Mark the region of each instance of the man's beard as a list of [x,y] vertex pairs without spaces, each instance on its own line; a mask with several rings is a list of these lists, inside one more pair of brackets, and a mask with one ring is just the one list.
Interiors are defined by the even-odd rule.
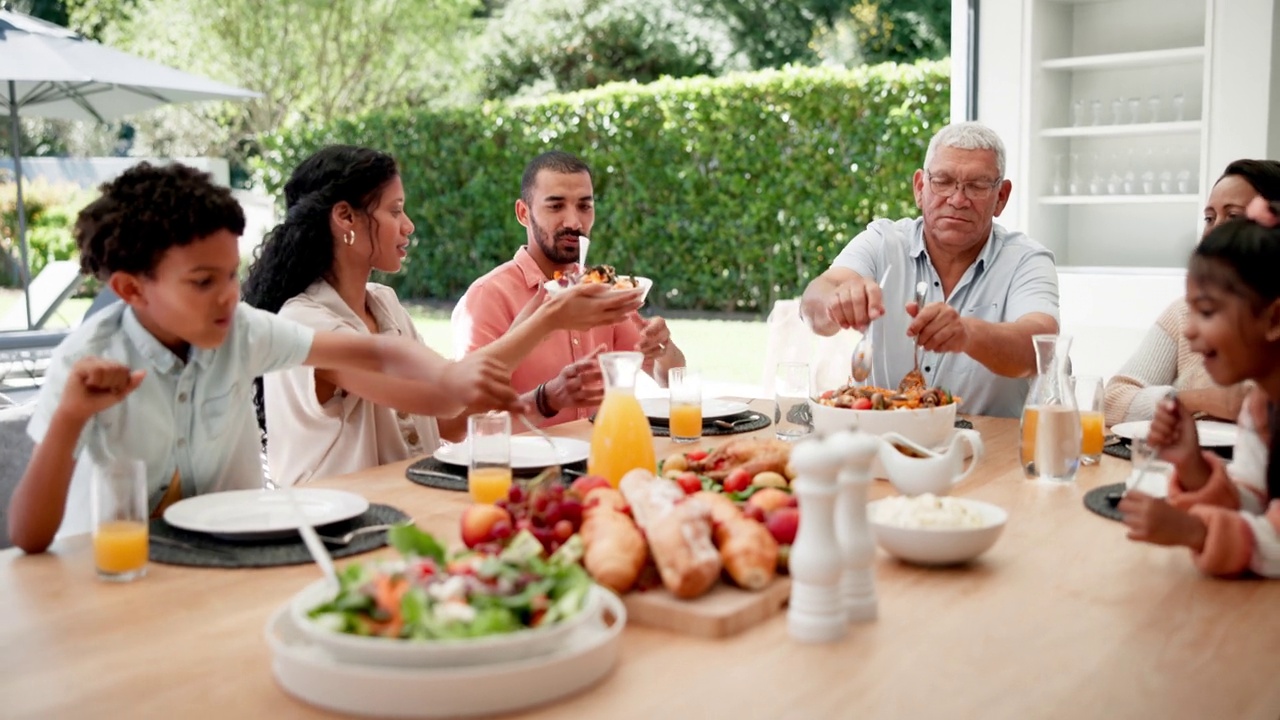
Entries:
[[556,241],[568,238],[578,238],[578,232],[571,230],[562,230],[554,239],[530,216],[535,241],[546,258],[555,264],[565,265],[577,262],[578,258],[578,249],[559,248]]

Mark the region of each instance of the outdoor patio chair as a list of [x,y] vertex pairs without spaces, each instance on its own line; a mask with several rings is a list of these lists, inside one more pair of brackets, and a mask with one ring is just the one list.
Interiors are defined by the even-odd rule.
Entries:
[[812,395],[848,383],[852,351],[862,336],[854,330],[841,331],[830,337],[823,337],[813,332],[800,316],[800,299],[777,300],[767,319],[768,339],[765,351],[762,384],[767,393],[772,395],[776,366],[779,362],[803,362],[809,364]]
[[28,403],[0,408],[0,549],[11,546],[7,521],[9,500],[24,472],[35,446],[25,431],[35,407],[34,401]]
[[36,277],[32,279],[29,286],[32,326],[28,329],[25,300],[20,300],[12,305],[0,320],[0,330],[40,330],[55,315],[59,306],[75,292],[83,280],[79,263],[75,261],[54,261],[47,264]]

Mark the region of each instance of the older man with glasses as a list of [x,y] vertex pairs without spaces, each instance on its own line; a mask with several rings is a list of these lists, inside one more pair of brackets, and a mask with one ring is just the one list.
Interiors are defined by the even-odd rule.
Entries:
[[[922,218],[874,221],[845,247],[829,269],[810,283],[802,297],[801,312],[813,331],[826,336],[848,327],[871,333],[874,349],[871,384],[894,389],[913,367],[916,344],[921,348],[920,370],[928,387],[941,387],[962,398],[964,413],[1007,417],[1019,416],[1037,366],[1031,336],[1058,333],[1059,295],[1053,255],[1039,243],[993,222],[1007,204],[1012,185],[1005,177],[1005,145],[991,129],[969,121],[945,126],[930,141],[923,168],[914,172],[913,189]],[[924,282],[923,304],[915,304],[916,284]],[[877,281],[891,267],[882,289]]]

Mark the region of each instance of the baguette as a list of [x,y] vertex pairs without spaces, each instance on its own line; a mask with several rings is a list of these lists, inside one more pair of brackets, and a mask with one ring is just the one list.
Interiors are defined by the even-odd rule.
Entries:
[[633,470],[622,478],[620,488],[632,510],[638,525],[646,533],[650,551],[665,587],[679,598],[693,598],[705,593],[716,581],[722,567],[720,556],[712,540],[711,506],[704,502],[686,498],[684,493],[673,481],[658,478],[645,470]]
[[583,565],[596,582],[619,594],[625,593],[633,587],[648,558],[648,550],[644,537],[630,517],[608,504],[600,504],[588,510],[580,532],[584,545]]
[[711,508],[714,530],[713,536],[725,569],[734,582],[745,589],[758,590],[768,585],[775,577],[779,551],[778,543],[762,524],[745,516],[734,502],[722,494],[703,491],[691,496],[708,504]]

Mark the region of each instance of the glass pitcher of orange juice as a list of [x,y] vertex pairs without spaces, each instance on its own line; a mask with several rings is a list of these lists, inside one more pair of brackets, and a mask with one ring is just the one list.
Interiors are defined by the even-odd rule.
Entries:
[[601,476],[617,487],[623,475],[635,468],[643,468],[651,472],[657,471],[652,432],[648,420],[635,394],[636,377],[643,364],[643,355],[638,352],[612,352],[600,355],[599,359],[605,383],[605,393],[603,401],[595,419],[588,462],[588,474]]

